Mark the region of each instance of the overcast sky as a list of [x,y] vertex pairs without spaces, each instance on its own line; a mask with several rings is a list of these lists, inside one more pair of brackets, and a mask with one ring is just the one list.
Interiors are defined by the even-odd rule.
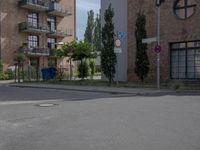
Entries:
[[77,27],[77,36],[79,40],[82,40],[83,39],[86,26],[87,22],[87,12],[92,9],[95,13],[99,13],[100,5],[100,0],[77,0]]

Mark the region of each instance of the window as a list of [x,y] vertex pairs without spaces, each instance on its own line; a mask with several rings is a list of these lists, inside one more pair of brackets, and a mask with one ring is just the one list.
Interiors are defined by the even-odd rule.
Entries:
[[29,12],[28,17],[28,22],[29,26],[33,27],[38,28],[38,14],[37,13]]
[[171,71],[171,78],[174,79],[200,79],[200,41],[194,41],[192,42],[173,43],[172,43],[170,47],[171,47],[171,67],[170,65]]
[[195,10],[196,4],[195,0],[177,0],[175,4],[174,9],[175,13],[179,18],[184,19],[188,18],[194,14]]
[[56,48],[56,39],[54,38],[48,38],[48,42],[47,40],[48,44],[48,48],[50,49],[52,49]]
[[50,31],[55,32],[56,28],[56,18],[54,17],[48,17],[47,19],[47,23],[50,30]]
[[28,47],[30,48],[34,48],[39,46],[39,38],[40,37],[31,35],[29,36],[28,37]]

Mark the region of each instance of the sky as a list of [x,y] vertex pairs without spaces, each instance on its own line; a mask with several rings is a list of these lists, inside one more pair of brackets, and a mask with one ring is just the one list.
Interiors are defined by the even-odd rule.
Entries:
[[99,13],[100,5],[100,0],[78,0],[76,1],[77,9],[77,34],[78,40],[83,40],[84,36],[84,34],[87,22],[87,12],[92,9],[93,11],[94,9],[95,14],[98,13]]

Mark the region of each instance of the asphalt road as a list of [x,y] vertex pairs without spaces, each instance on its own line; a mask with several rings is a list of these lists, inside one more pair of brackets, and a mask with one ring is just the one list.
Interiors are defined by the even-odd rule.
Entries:
[[59,90],[51,89],[33,88],[26,88],[14,87],[10,87],[5,84],[6,85],[0,86],[0,101],[21,101],[26,100],[24,101],[43,100],[47,100],[62,99],[67,101],[72,100],[86,100],[98,98],[104,98],[113,97],[118,96],[116,97],[123,96],[128,96],[128,94],[117,94],[107,93],[89,92],[74,91],[66,90]]
[[[60,91],[36,89],[0,87],[0,150],[200,150],[200,96],[160,96],[142,97],[144,96],[122,97],[119,95],[115,97],[111,94],[82,92],[64,91]],[[53,107],[38,107],[42,103],[50,103],[57,104]]]

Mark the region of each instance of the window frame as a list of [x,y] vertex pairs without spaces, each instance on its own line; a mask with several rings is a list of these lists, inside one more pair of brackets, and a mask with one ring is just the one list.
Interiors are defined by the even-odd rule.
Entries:
[[[169,43],[170,49],[170,79],[174,80],[178,79],[187,80],[199,80],[200,78],[200,74],[198,78],[198,76],[195,76],[200,72],[196,71],[196,68],[200,68],[200,59],[198,60],[197,61],[195,56],[199,56],[200,58],[200,54],[196,54],[198,50],[200,53],[200,40],[194,40],[196,41],[191,41],[177,42]],[[178,51],[178,62],[177,60],[178,66],[177,68],[178,70],[177,74],[178,73],[177,77],[173,77],[172,71],[173,73],[173,68],[172,64],[174,63],[172,59],[172,51]],[[185,58],[184,64],[185,62],[184,68],[185,72],[185,76],[184,78],[180,77],[180,73],[181,73],[179,70],[181,66],[178,64],[180,63],[179,56],[180,51],[182,51],[185,50],[185,55],[183,55]],[[180,44],[183,43],[185,44],[185,48],[183,47],[178,47],[174,48],[173,45],[178,44]],[[194,65],[190,67],[189,68],[189,63],[190,61],[194,62]],[[191,50],[195,51],[193,55],[188,55]],[[193,73],[194,75],[194,77],[189,77],[189,73]],[[190,60],[188,59],[189,57],[190,56],[194,57],[194,59]],[[194,72],[191,72],[189,71],[193,66]],[[194,45],[193,47],[188,45],[190,44],[188,43],[193,43]],[[198,43],[198,45],[195,45],[195,43]]]
[[39,24],[39,17],[38,13],[29,11],[27,17],[27,21],[30,26],[36,28],[38,28]]
[[[191,17],[195,14],[196,10],[197,3],[195,4],[190,4],[189,6],[188,1],[189,0],[176,0],[174,4],[173,10],[175,15],[176,15],[176,17],[183,20],[187,19]],[[183,10],[184,12],[184,18],[180,17],[177,12],[177,10]],[[188,14],[188,9],[190,8],[194,8],[194,12],[191,14],[193,15],[187,16]],[[177,6],[180,1],[184,1],[184,6],[178,7]]]
[[52,16],[48,16],[47,18],[47,22],[49,29],[51,32],[55,32],[56,29],[57,31],[57,24],[56,20],[57,22],[56,17]]
[[35,48],[39,47],[39,36],[35,35],[29,35],[28,38],[28,48]]

